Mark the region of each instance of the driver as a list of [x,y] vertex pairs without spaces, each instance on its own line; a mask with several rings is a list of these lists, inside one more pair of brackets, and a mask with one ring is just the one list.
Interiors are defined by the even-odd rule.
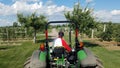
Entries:
[[53,48],[58,47],[63,47],[69,52],[71,52],[71,48],[69,46],[63,38],[64,34],[61,30],[58,34],[58,38],[56,39],[55,40],[53,46]]

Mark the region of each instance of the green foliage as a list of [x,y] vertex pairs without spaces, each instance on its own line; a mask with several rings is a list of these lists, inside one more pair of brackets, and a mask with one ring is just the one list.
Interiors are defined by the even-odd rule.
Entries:
[[26,18],[29,16],[25,16],[21,13],[19,13],[17,14],[18,20],[22,26],[26,27],[27,28],[30,26],[28,21],[30,21]]
[[47,20],[45,16],[43,15],[36,16],[34,12],[33,14],[29,16],[29,22],[30,26],[34,28],[36,30],[40,29],[41,28],[42,29],[47,22]]
[[[27,35],[26,34],[25,29],[21,27],[16,27],[11,26],[7,27],[4,27],[0,28],[0,39],[4,41],[11,40],[16,40],[20,38],[26,38]],[[29,38],[31,37],[33,36],[29,36]],[[33,31],[29,31],[31,32]],[[30,34],[32,33],[28,33]],[[27,38],[28,38],[28,37],[27,36]]]
[[36,13],[32,13],[31,15],[26,16],[21,13],[19,13],[17,14],[18,20],[20,23],[22,25],[27,28],[29,27],[33,27],[36,31],[37,30],[41,28],[44,28],[42,27],[46,24],[44,23],[47,23],[47,20],[45,16],[43,15],[41,15],[37,16]]
[[[101,40],[108,41],[114,40],[118,42],[120,42],[120,28],[119,30],[120,24],[119,23],[107,22],[99,22],[97,26],[97,32],[95,33],[97,38],[101,38]],[[103,33],[104,25],[105,23],[106,25],[105,33],[104,31]]]
[[64,14],[67,19],[68,20],[73,21],[71,22],[77,23],[80,31],[82,33],[88,34],[89,30],[92,29],[96,28],[96,24],[97,25],[95,21],[93,16],[91,15],[92,11],[93,10],[89,9],[86,5],[85,9],[81,8],[80,4],[76,4],[78,5],[75,5],[73,11],[71,12],[69,11]]
[[107,41],[112,41],[113,33],[113,24],[110,22],[109,21],[107,28],[106,26],[106,31],[102,33],[101,34],[100,36],[102,40]]
[[105,31],[107,32],[103,32],[101,35],[101,39],[105,41],[111,41],[112,39],[111,38],[111,34],[108,33],[110,32]]
[[98,22],[97,26],[97,30],[96,30],[95,35],[97,38],[101,38],[100,37],[103,32],[103,27],[104,27],[103,23],[99,22]]
[[92,29],[89,29],[85,31],[85,34],[90,38],[91,37]]
[[25,27],[26,27],[28,33],[28,28],[31,27],[33,28],[34,32],[34,44],[36,41],[36,34],[37,30],[41,29],[42,31],[44,26],[47,22],[47,20],[45,16],[43,15],[41,15],[37,16],[36,13],[32,13],[31,15],[26,16],[20,13],[17,14],[18,20],[21,24],[22,25]]
[[120,42],[120,31],[119,27],[120,29],[120,24],[114,24],[114,26],[113,30],[114,28],[113,32],[113,36],[115,39],[115,41]]
[[17,22],[13,22],[13,27],[17,27],[18,25],[18,23]]
[[3,41],[7,40],[7,28],[0,28],[2,29],[1,32],[1,37]]

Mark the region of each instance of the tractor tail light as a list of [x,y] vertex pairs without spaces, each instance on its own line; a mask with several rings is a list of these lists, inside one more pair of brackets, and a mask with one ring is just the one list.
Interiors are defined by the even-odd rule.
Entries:
[[45,48],[44,44],[40,44],[40,50],[43,51],[45,50]]
[[82,48],[84,44],[82,43],[84,42],[80,42],[80,48]]

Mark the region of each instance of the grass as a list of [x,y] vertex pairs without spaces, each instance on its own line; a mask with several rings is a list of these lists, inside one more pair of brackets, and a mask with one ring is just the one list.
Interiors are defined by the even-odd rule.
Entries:
[[[33,51],[38,49],[41,42],[39,42],[35,44],[31,41],[27,41],[29,42],[23,42],[21,46],[0,46],[0,68],[23,68],[23,65],[27,58],[31,56]],[[40,38],[43,39],[43,37],[39,37],[40,40]]]
[[107,68],[120,68],[120,50],[117,51],[113,50],[108,50],[100,46],[93,44],[85,44],[85,46],[89,48],[91,50],[92,50],[93,53],[100,58],[103,63],[104,67]]
[[7,47],[3,46],[0,46],[0,48],[3,48],[3,50],[0,50],[0,68],[23,68],[23,65],[26,60],[26,58],[31,56],[32,52],[37,49],[38,49],[38,44],[33,44],[30,42],[26,42],[24,43],[20,46],[5,46]]
[[[20,46],[0,46],[0,68],[23,68],[23,65],[27,58],[31,56],[33,51],[39,48],[39,46],[40,42],[43,42],[44,41],[43,37],[39,37],[36,39],[40,39],[39,42],[39,43],[35,44],[34,44],[30,41],[22,43],[22,45]],[[105,68],[119,68],[120,66],[120,49],[119,51],[115,51],[111,50],[111,51],[97,45],[96,45],[89,43],[87,42],[89,41],[84,41],[86,42],[88,43],[85,43],[85,46],[87,47],[91,50],[92,50],[93,53],[99,57],[102,61]]]

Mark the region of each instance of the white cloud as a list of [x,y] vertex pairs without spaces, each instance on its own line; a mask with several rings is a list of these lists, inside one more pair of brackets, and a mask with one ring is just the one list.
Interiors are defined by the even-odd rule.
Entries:
[[[98,20],[103,21],[107,21],[120,22],[120,14],[119,16],[118,12],[112,12],[115,10],[111,11],[103,10],[98,10],[100,11],[96,11],[95,10],[94,15]],[[113,14],[116,13],[118,14]]]
[[4,26],[11,25],[11,22],[7,20],[4,19],[0,19],[0,26]]
[[120,15],[120,10],[114,10],[110,12],[112,13],[110,14],[115,15]]
[[15,11],[13,10],[15,9],[10,6],[6,5],[5,5],[1,3],[0,4],[0,15],[2,16],[12,14],[14,14]]
[[111,18],[112,16],[109,11],[105,10],[99,10],[101,11],[97,11],[93,14],[96,16],[100,18]]
[[5,15],[12,15],[17,13],[17,11],[20,12],[35,12],[35,11],[39,13],[42,13],[50,15],[55,13],[60,12],[60,13],[64,11],[66,9],[67,10],[71,10],[71,8],[69,8],[63,5],[61,6],[59,6],[52,4],[48,6],[49,5],[45,6],[47,5],[43,5],[43,2],[38,2],[30,4],[26,3],[28,2],[17,1],[12,5],[10,6],[2,4],[3,3],[0,3],[0,7],[1,7],[0,11],[0,15],[4,16]]
[[[6,5],[2,3],[0,3],[0,14],[1,16],[0,17],[5,17],[9,16],[13,15],[11,16],[16,16],[17,12],[23,12],[28,14],[33,12],[37,12],[37,14],[43,14],[47,15],[50,19],[49,20],[57,19],[58,17],[58,19],[61,18],[62,20],[62,16],[64,19],[64,13],[63,15],[64,10],[72,10],[72,8],[67,7],[63,5],[62,6],[58,6],[52,3],[52,1],[50,2],[45,3],[47,4],[43,4],[43,2],[39,2],[41,1],[32,3],[27,3],[28,0],[22,1],[24,0],[14,0],[15,2],[11,5]],[[32,1],[38,1],[36,0],[29,0]],[[57,17],[52,19],[51,18],[51,17]],[[7,22],[9,21],[5,21],[3,22]],[[8,20],[10,19],[5,18]],[[1,25],[1,21],[0,23]]]
[[33,12],[38,9],[42,8],[42,2],[30,4],[29,4],[25,2],[17,1],[10,7],[14,8],[15,11],[18,12],[16,11],[22,12],[26,11],[26,12],[30,11],[28,12]]

